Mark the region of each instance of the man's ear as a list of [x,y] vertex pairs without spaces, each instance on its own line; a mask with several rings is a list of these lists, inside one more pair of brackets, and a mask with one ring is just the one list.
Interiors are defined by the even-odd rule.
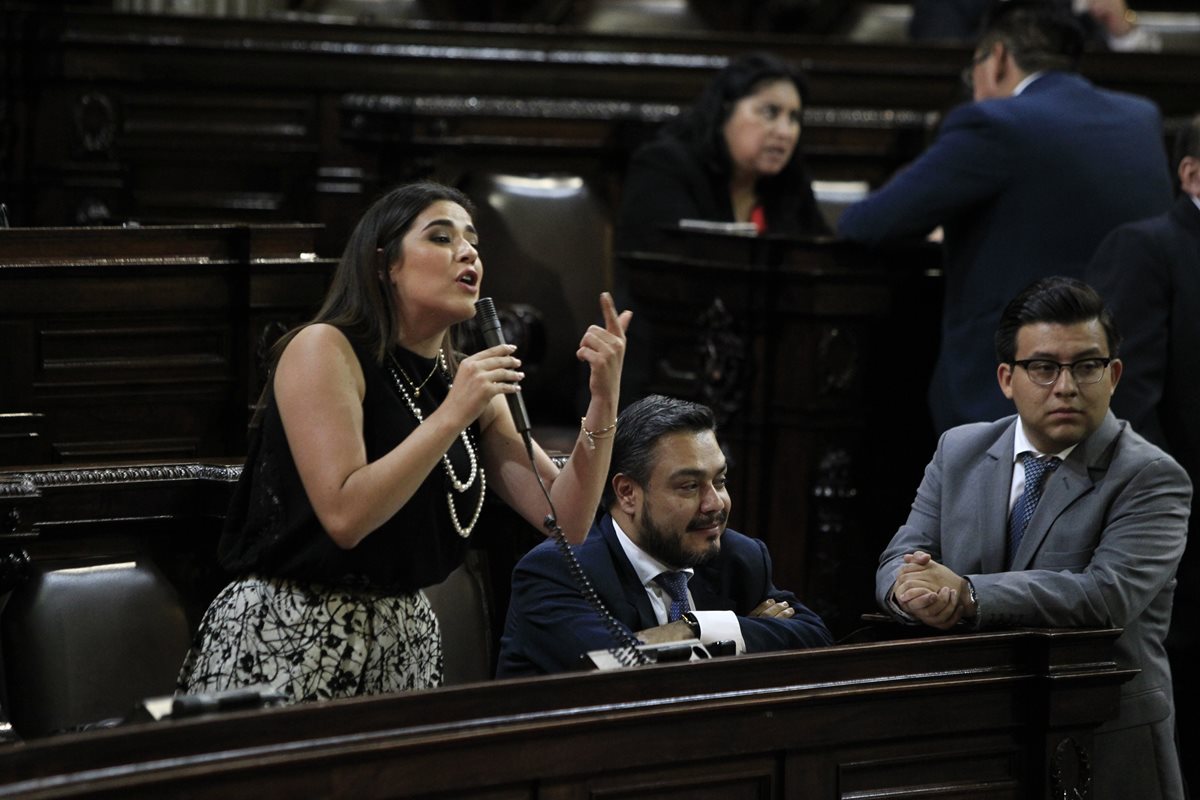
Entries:
[[1178,174],[1182,191],[1193,197],[1200,197],[1200,158],[1193,156],[1185,156],[1180,162],[1178,169]]
[[997,369],[997,377],[1000,388],[1006,398],[1012,399],[1013,395],[1012,387],[1013,373],[1013,369],[1012,365],[1005,363],[1000,363]]
[[617,507],[625,514],[632,517],[638,507],[641,488],[634,480],[622,473],[616,473],[612,479],[612,487],[615,495]]
[[[1006,85],[1006,81],[1010,80],[1021,72],[1013,57],[1011,50],[1001,41],[997,41],[992,44],[993,57],[985,63],[985,69],[991,70],[994,85],[998,87]],[[1013,86],[1020,82],[1020,78],[1011,81]]]

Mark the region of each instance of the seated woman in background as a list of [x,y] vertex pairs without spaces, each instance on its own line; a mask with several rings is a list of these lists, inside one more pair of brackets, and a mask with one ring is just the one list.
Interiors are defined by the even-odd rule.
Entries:
[[[670,235],[663,229],[677,226],[682,218],[724,222],[753,222],[760,233],[803,235],[827,234],[830,230],[819,212],[799,148],[802,111],[808,89],[799,70],[769,54],[750,54],[731,62],[712,79],[693,106],[665,126],[656,138],[635,150],[627,170],[614,239],[614,250],[618,255],[640,251],[662,251]],[[621,394],[625,403],[633,402],[649,392],[663,390],[656,385],[655,346],[649,327],[642,325],[630,336],[632,355],[626,359]],[[614,294],[623,306],[637,310],[629,290],[629,265],[619,258],[614,262]]]
[[[313,321],[282,337],[219,548],[221,564],[236,577],[210,604],[179,677],[180,692],[206,692],[266,684],[298,702],[438,686],[443,673],[438,621],[421,589],[441,581],[463,561],[469,534],[477,527],[488,487],[538,528],[549,510],[503,394],[517,392],[521,364],[510,345],[497,345],[457,361],[449,337],[451,326],[473,317],[483,275],[469,201],[460,192],[431,182],[393,189],[366,212],[349,239],[325,302]],[[618,315],[610,296],[600,297],[604,326],[592,325],[584,334],[576,356],[590,366],[590,399],[579,440],[561,472],[535,443],[536,470],[548,486],[568,541],[582,543],[590,527],[609,464],[629,312]]]
[[760,232],[788,234],[821,234],[829,232],[818,210],[799,148],[802,111],[808,89],[798,69],[768,54],[752,54],[733,61],[712,79],[692,108],[665,126],[657,137],[635,151],[627,171],[615,239],[616,253],[658,249],[663,240],[662,226],[676,226],[681,219],[755,223]]

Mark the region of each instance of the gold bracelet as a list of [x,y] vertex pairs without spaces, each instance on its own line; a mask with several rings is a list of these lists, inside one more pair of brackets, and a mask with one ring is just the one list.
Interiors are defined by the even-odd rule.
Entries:
[[586,426],[586,417],[581,417],[581,421],[580,425],[581,431],[587,438],[590,448],[594,450],[596,446],[594,440],[612,438],[615,434],[615,430],[617,425],[616,421],[604,428],[594,431],[589,430]]

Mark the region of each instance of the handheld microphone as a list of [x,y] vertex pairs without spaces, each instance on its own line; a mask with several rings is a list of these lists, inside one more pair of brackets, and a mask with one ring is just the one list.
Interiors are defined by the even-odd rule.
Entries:
[[[492,297],[482,297],[475,304],[478,325],[485,343],[488,348],[506,343]],[[531,426],[522,395],[518,392],[505,394],[507,401],[518,432],[525,436],[529,433]]]

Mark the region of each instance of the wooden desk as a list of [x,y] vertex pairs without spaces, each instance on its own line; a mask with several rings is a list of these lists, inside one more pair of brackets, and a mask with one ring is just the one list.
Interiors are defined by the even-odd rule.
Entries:
[[951,798],[1029,798],[1089,797],[1091,729],[1116,713],[1119,685],[1129,674],[1111,661],[1115,631],[1030,631],[923,638],[623,670],[469,685],[458,688],[138,725],[42,740],[0,749],[0,798],[120,797],[259,798],[325,797],[552,798],[615,797],[698,798],[830,798],[928,796]]
[[874,561],[904,519],[935,443],[925,397],[940,335],[940,251],[932,244],[873,251],[831,240],[795,240],[678,232],[669,253],[633,253],[621,257],[641,324],[647,325],[657,362],[649,390],[701,401],[715,408],[730,462],[731,526],[768,542],[778,584],[792,589],[824,617],[837,636],[853,630],[860,613],[873,609]]

